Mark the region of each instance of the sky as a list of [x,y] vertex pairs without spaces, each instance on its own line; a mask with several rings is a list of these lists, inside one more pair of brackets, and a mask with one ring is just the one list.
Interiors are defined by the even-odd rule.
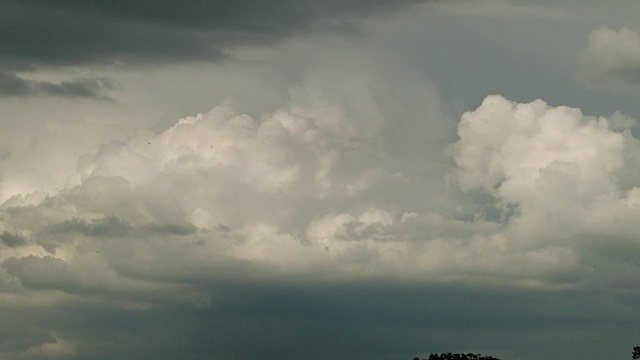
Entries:
[[640,342],[640,126],[640,26],[637,21],[640,3],[629,0],[396,0],[248,1],[0,0],[0,335],[0,359],[229,359],[402,360],[442,352],[474,352],[509,360],[626,359]]

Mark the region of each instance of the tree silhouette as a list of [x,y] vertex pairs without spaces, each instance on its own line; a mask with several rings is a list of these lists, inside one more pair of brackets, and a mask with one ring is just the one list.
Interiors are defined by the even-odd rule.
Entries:
[[[461,353],[448,353],[434,354],[430,354],[428,359],[422,359],[425,360],[501,360],[491,356],[484,356],[480,354],[475,354],[469,353],[465,354]],[[412,360],[420,360],[417,356]],[[639,350],[640,352],[640,347]],[[640,354],[639,357],[640,359]]]
[[634,348],[633,346],[632,359],[640,359],[640,346],[635,346]]

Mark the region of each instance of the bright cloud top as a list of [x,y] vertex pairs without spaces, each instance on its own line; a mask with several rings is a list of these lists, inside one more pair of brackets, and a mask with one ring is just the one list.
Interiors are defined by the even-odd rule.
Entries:
[[500,231],[508,240],[510,249],[536,249],[559,255],[555,260],[567,265],[575,261],[573,271],[581,272],[597,263],[616,264],[620,259],[597,253],[593,247],[608,246],[627,250],[638,246],[635,236],[639,230],[636,219],[640,214],[640,194],[638,173],[632,170],[638,166],[638,142],[625,127],[632,125],[617,113],[610,119],[585,116],[577,109],[565,107],[552,107],[540,100],[525,104],[514,103],[500,96],[489,96],[476,111],[464,114],[458,128],[460,139],[454,147],[458,181],[464,190],[481,189],[490,193],[495,198],[507,225]]
[[520,203],[546,194],[541,182],[544,177],[563,174],[572,177],[578,187],[583,186],[595,194],[608,191],[613,185],[612,175],[624,165],[623,155],[624,141],[622,134],[611,131],[606,117],[597,119],[583,116],[580,110],[566,107],[551,108],[541,100],[526,104],[515,104],[499,96],[489,96],[476,111],[464,114],[458,128],[460,140],[456,145],[456,162],[459,167],[458,178],[464,189],[479,187],[495,192],[499,196],[509,202]]

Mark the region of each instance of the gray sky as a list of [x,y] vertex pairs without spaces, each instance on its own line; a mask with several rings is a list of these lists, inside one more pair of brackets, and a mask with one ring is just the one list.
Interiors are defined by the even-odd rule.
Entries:
[[640,124],[640,32],[637,2],[479,0],[441,1],[74,1],[0,1],[0,306],[0,358],[5,359],[409,359],[435,352],[475,352],[510,360],[629,358],[640,328],[640,241]]

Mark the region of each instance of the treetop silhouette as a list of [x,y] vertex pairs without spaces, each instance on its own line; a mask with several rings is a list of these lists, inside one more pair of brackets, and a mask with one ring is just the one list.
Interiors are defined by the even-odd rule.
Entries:
[[[480,354],[476,354],[468,353],[467,354],[461,353],[447,353],[435,354],[431,353],[428,359],[422,359],[425,360],[501,360],[491,356],[484,356]],[[417,356],[412,360],[420,360]]]

